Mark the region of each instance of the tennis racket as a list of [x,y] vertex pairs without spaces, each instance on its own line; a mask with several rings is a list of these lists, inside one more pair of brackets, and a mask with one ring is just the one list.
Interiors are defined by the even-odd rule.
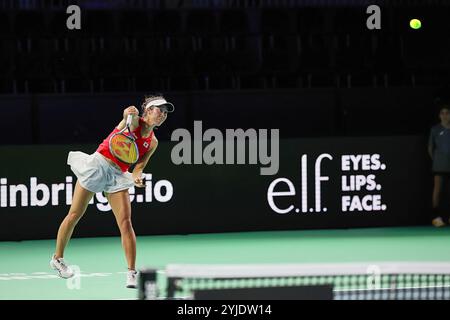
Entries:
[[[126,126],[120,131],[116,133],[110,138],[109,143],[109,148],[112,155],[120,161],[126,164],[131,165],[135,164],[138,160],[139,156],[138,148],[134,137],[131,132],[130,127],[132,120],[132,115],[128,115],[126,122]],[[128,134],[124,133],[128,129]]]

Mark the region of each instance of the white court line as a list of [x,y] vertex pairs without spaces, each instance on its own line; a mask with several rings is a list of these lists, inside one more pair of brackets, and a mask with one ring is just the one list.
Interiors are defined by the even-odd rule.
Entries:
[[36,275],[46,275],[50,273],[46,272],[34,272],[31,274]]
[[[54,273],[44,272],[34,272],[30,274],[22,273],[8,273],[0,275],[0,281],[22,280],[49,279],[60,279],[60,277]],[[119,274],[125,274],[128,272],[117,272],[113,273],[109,272],[99,272],[83,273],[83,272],[78,276],[83,278],[98,277],[107,277]]]

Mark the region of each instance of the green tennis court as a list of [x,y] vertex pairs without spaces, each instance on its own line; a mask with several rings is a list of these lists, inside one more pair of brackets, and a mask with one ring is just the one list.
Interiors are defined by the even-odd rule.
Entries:
[[[227,264],[268,263],[373,262],[406,261],[429,262],[450,262],[450,228],[438,229],[430,227],[404,227],[400,228],[383,228],[336,230],[291,231],[234,233],[166,236],[138,236],[138,268],[152,266],[163,268],[168,264]],[[0,242],[0,299],[137,299],[137,290],[125,288],[125,279],[126,265],[119,237],[72,239],[66,252],[65,257],[69,264],[80,266],[81,276],[78,280],[65,280],[58,278],[48,264],[56,241],[50,240],[11,242]]]

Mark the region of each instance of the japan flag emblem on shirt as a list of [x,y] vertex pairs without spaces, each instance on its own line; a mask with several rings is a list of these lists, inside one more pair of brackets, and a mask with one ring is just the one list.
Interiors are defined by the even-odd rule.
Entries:
[[143,146],[146,148],[150,147],[149,146],[148,142],[144,142]]

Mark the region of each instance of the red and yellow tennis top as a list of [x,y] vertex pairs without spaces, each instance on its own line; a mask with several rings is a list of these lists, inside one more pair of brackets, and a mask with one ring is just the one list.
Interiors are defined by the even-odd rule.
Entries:
[[[109,135],[99,146],[96,152],[98,152],[118,165],[123,173],[129,170],[130,165],[124,163],[114,157],[111,153],[109,149],[109,141],[112,136],[116,133],[120,131],[116,127]],[[142,118],[139,118],[139,125],[132,133],[136,139],[135,141],[138,147],[139,153],[139,159],[149,150],[153,136],[154,136],[154,132],[152,131],[149,137],[145,137],[145,138],[141,136],[141,127],[143,122]]]

